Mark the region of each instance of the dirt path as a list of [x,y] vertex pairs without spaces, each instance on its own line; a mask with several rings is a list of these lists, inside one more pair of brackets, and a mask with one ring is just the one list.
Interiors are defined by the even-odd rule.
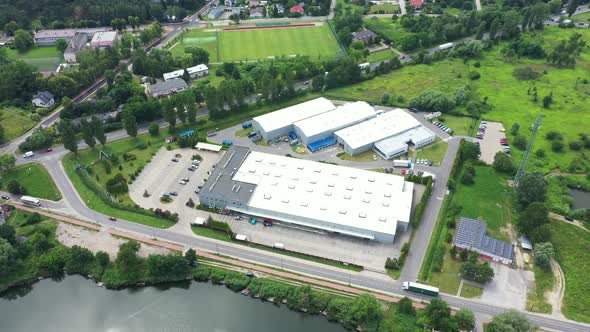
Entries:
[[551,212],[549,212],[549,217],[558,221],[565,222],[565,223],[574,225],[583,230],[589,233],[590,233],[590,229],[589,231],[580,221],[576,220],[571,221],[567,221],[564,216]]
[[565,290],[565,280],[563,272],[559,264],[553,259],[551,259],[551,268],[553,273],[555,277],[555,282],[554,287],[552,290],[545,293],[545,297],[552,307],[552,311],[551,315],[557,318],[566,319],[561,312],[561,307]]

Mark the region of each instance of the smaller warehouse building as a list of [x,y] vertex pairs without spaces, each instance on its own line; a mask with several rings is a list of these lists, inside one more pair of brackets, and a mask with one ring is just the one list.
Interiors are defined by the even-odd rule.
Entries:
[[[194,78],[207,76],[209,73],[208,67],[207,66],[203,64],[199,64],[199,65],[188,68],[186,70],[191,79],[195,79]],[[180,78],[182,77],[184,73],[184,69],[180,69],[182,70],[178,70],[171,72],[162,74],[165,81],[167,81],[171,79]]]
[[115,31],[107,31],[103,32],[99,32],[95,33],[91,40],[90,45],[92,48],[105,47],[112,47],[114,42],[117,38],[117,32]]
[[434,142],[436,135],[422,125],[410,115],[400,109],[396,109],[379,115],[371,119],[343,129],[335,132],[335,137],[338,142],[349,155],[356,155],[372,149],[384,158],[389,159],[407,151],[409,145],[420,147]]
[[147,91],[149,96],[153,98],[158,98],[172,95],[179,92],[184,91],[188,86],[186,82],[182,79],[177,79],[170,80],[156,83],[148,86]]
[[322,97],[282,109],[253,118],[253,129],[260,134],[263,139],[267,141],[285,135],[294,130],[293,124],[306,119],[335,109],[336,107],[332,102],[325,98]]
[[479,253],[480,257],[492,261],[501,263],[510,266],[513,264],[514,256],[514,246],[510,243],[492,238],[486,235],[487,224],[482,221],[474,219],[461,217],[458,227],[454,242],[455,245],[458,249],[472,251]]
[[356,102],[347,104],[330,111],[299,121],[294,124],[294,128],[302,143],[306,146],[314,142],[320,141],[332,136],[335,131],[339,130],[372,118],[376,116],[375,110],[369,104],[363,101]]

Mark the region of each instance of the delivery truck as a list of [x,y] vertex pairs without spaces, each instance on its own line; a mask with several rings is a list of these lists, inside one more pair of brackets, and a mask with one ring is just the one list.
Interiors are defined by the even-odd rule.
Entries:
[[407,168],[411,167],[411,162],[408,160],[394,160],[393,163],[394,167],[400,167]]
[[446,50],[452,48],[454,44],[452,43],[446,43],[441,45],[437,48],[440,50]]
[[40,206],[40,200],[34,197],[28,196],[22,196],[21,199],[22,202],[27,205],[38,206]]
[[403,283],[402,287],[404,291],[405,290],[414,292],[418,293],[435,297],[437,297],[439,293],[439,288],[431,286],[421,284],[413,282],[409,282],[407,281]]

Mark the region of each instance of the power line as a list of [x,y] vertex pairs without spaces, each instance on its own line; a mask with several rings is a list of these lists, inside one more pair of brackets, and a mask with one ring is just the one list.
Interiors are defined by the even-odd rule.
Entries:
[[527,163],[530,152],[533,146],[533,144],[545,114],[539,114],[535,122],[531,127],[532,133],[525,151],[522,158],[518,169],[515,176],[514,181],[515,186],[517,186],[520,179],[524,173]]

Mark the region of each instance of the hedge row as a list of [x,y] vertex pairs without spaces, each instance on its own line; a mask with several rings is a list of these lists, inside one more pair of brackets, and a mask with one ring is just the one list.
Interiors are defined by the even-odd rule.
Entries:
[[[427,203],[432,191],[433,178],[431,176],[427,176],[429,177],[422,178],[421,183],[425,183],[426,187],[425,191],[421,198],[420,202],[417,205],[415,210],[414,217],[412,222],[415,227],[418,226],[422,217]],[[422,182],[426,179],[426,183]]]

